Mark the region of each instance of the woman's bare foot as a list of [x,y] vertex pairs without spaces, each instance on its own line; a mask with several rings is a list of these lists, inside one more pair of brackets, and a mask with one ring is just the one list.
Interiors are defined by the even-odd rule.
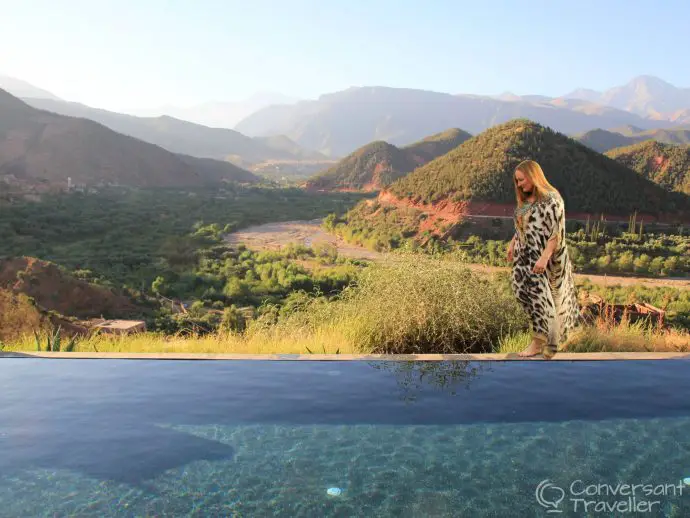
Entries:
[[518,356],[523,357],[530,357],[538,355],[542,353],[542,349],[543,347],[541,343],[535,340],[534,339],[527,348],[522,351],[518,353]]

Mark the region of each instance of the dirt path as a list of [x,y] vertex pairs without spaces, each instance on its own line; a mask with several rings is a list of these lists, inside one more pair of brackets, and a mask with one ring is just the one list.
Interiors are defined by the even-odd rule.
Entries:
[[244,243],[247,247],[265,250],[277,250],[291,243],[297,243],[306,246],[311,246],[321,244],[329,244],[336,247],[339,255],[352,258],[375,260],[382,258],[382,254],[375,251],[368,250],[360,246],[347,243],[340,238],[326,232],[319,227],[323,219],[316,219],[307,221],[295,221],[281,222],[252,226],[229,235],[226,239],[228,243]]
[[[624,286],[641,285],[649,287],[672,287],[682,289],[690,289],[690,279],[679,279],[630,277],[590,274],[576,274],[575,275],[576,280],[588,279],[593,283],[605,286],[612,286],[619,285]],[[489,272],[508,271],[509,267],[498,267],[479,264],[470,264],[468,267],[474,271],[487,273]]]
[[[297,243],[309,246],[320,244],[329,244],[335,246],[339,255],[357,259],[380,260],[384,258],[384,254],[356,245],[347,243],[340,238],[326,232],[320,228],[321,218],[307,221],[295,221],[281,222],[252,226],[227,236],[226,241],[233,244],[243,243],[250,248],[262,250],[277,250],[291,243]],[[660,278],[656,279],[588,274],[575,274],[576,279],[588,279],[593,283],[605,286],[619,285],[623,286],[640,285],[651,287],[672,287],[682,289],[690,289],[690,279],[674,279]],[[490,272],[509,271],[509,267],[497,267],[470,263],[469,267],[474,271],[486,273]]]

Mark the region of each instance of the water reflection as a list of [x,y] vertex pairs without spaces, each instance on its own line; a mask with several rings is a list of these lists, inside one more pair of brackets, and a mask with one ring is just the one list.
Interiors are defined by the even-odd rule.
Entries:
[[401,391],[400,398],[407,402],[416,402],[420,394],[430,389],[454,396],[460,391],[468,391],[472,382],[478,377],[480,372],[490,371],[492,367],[486,362],[477,362],[455,360],[451,361],[394,361],[368,362],[376,370],[392,373]]

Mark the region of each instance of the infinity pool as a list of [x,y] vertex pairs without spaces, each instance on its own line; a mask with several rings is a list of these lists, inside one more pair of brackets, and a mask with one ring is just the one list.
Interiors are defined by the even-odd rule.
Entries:
[[[570,362],[224,361],[75,360],[0,358],[0,517],[71,516],[200,516],[375,517],[690,516],[690,486],[682,482],[690,473],[690,360]],[[620,485],[638,485],[633,495]]]

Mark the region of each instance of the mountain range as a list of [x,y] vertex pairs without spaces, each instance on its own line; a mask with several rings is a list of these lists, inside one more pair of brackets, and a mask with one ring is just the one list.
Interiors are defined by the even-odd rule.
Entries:
[[603,92],[586,89],[578,89],[564,96],[567,99],[573,98],[616,108],[645,117],[677,123],[690,123],[690,88],[679,88],[654,76],[644,75],[635,78],[625,85],[609,89]]
[[[215,159],[228,159],[246,168],[261,162],[307,160],[333,159],[346,156],[367,143],[382,140],[398,147],[452,127],[459,127],[476,135],[492,126],[517,118],[527,118],[569,135],[577,135],[595,129],[634,127],[642,131],[665,129],[672,130],[690,122],[690,89],[676,87],[654,76],[639,76],[626,84],[602,92],[581,88],[557,98],[540,95],[517,95],[507,92],[498,96],[454,94],[411,89],[380,87],[353,87],[342,91],[325,94],[314,100],[274,104],[282,99],[279,94],[259,95],[241,104],[260,108],[239,122],[233,130],[213,128],[183,121],[184,117],[214,125],[230,123],[221,121],[231,103],[208,103],[199,109],[207,114],[201,117],[170,107],[167,115],[156,117],[138,117],[115,113],[57,100],[53,94],[19,81],[12,84],[31,105],[63,114],[89,118],[118,131],[164,147],[170,151]],[[282,141],[277,147],[272,143],[279,134]],[[272,137],[267,142],[256,137]],[[215,122],[208,117],[219,117]]]
[[250,138],[232,129],[212,128],[167,116],[153,117],[139,117],[93,108],[82,104],[43,98],[23,98],[25,102],[33,107],[68,116],[89,119],[100,123],[115,131],[162,147],[172,152],[219,160],[226,160],[243,167],[269,160],[324,159],[323,155],[305,150],[287,138]]
[[143,187],[190,186],[212,185],[227,180],[246,182],[255,182],[259,180],[255,175],[228,162],[206,159],[170,152],[160,147],[116,132],[94,121],[81,118],[64,116],[32,107],[6,92],[0,89],[0,180],[9,186],[28,186],[43,185],[47,187],[67,186],[69,177],[74,184],[96,185],[101,184],[114,184]]
[[527,118],[569,135],[585,132],[595,128],[611,128],[630,125],[646,130],[668,127],[690,122],[690,97],[687,89],[677,88],[652,76],[640,76],[627,84],[602,93],[580,89],[558,98],[536,95],[518,96],[507,92],[498,96],[462,95],[411,89],[380,87],[353,87],[340,92],[322,95],[316,100],[263,108],[240,122],[235,129],[247,135],[256,136],[283,133],[303,146],[331,156],[339,156],[372,141],[381,140],[397,145],[416,140],[449,127],[460,127],[472,133],[478,133],[492,126],[517,118]]

